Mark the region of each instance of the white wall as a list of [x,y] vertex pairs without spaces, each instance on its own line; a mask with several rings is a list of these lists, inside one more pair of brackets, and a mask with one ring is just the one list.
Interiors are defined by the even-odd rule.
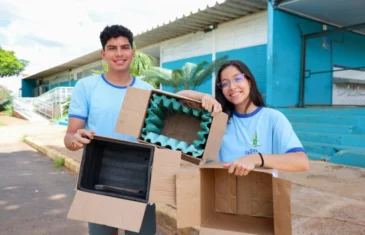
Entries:
[[[267,11],[261,12],[219,25],[215,32],[215,43],[216,52],[226,51],[236,49],[259,45],[267,43]],[[198,32],[166,41],[161,44],[161,61],[162,63],[193,57],[204,55],[212,53],[213,43],[212,37],[214,33],[210,32],[206,33],[202,32]]]
[[[348,79],[353,83],[337,84],[333,84],[332,99],[332,105],[365,105],[365,72],[361,71],[351,70],[346,70],[342,71],[337,71],[333,72],[333,79],[341,79],[345,80]],[[334,67],[334,71],[338,68]]]
[[[67,81],[69,80],[69,76],[70,74],[72,75],[74,80],[77,79],[77,73],[81,72],[85,70],[90,69],[97,66],[102,64],[102,63],[101,59],[100,61],[93,62],[76,68],[71,71],[66,70],[62,72],[48,76],[43,79],[45,81],[50,81],[50,83],[58,83],[62,82]],[[55,80],[58,76],[60,78],[56,80]]]

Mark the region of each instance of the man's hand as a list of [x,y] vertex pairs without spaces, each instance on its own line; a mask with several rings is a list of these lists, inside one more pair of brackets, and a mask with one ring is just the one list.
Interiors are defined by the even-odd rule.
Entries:
[[95,134],[95,132],[94,131],[90,131],[83,129],[78,129],[75,134],[68,134],[70,139],[71,145],[73,150],[77,150],[83,148],[85,144],[89,144],[93,138]]
[[208,112],[212,112],[212,116],[213,116],[217,113],[222,111],[222,107],[221,105],[213,96],[209,95],[204,95],[202,99],[202,107],[208,111]]

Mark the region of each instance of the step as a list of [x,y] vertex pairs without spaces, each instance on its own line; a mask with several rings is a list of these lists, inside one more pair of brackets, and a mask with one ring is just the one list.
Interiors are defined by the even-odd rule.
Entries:
[[351,146],[345,146],[339,145],[329,144],[314,142],[309,142],[303,141],[302,143],[306,151],[309,152],[319,154],[329,155],[331,156],[344,151],[353,150],[359,151],[365,153],[365,146],[364,148],[360,148]]
[[323,116],[317,115],[287,115],[288,120],[292,123],[312,124],[329,125],[345,125],[352,126],[353,128],[353,133],[365,133],[365,116],[341,116],[321,115]]
[[286,115],[298,114],[303,115],[303,114],[308,115],[324,115],[345,116],[365,116],[365,108],[341,108],[331,107],[327,107],[325,108],[277,108],[277,111],[278,110]]
[[316,124],[296,123],[292,123],[293,129],[294,127],[295,132],[299,131],[302,132],[316,132],[334,134],[350,134],[354,133],[354,127],[350,125],[336,125]]
[[360,150],[354,149],[352,150],[347,150],[336,153],[335,155],[331,156],[330,161],[337,164],[341,164],[359,167],[365,167],[365,154],[364,150]]
[[307,155],[310,160],[319,161],[329,161],[327,160],[331,157],[326,155],[314,153],[310,152],[307,152]]
[[363,134],[357,134],[345,135],[335,134],[317,133],[305,132],[297,131],[296,133],[299,139],[303,142],[313,142],[329,144],[337,145],[341,145],[359,148],[365,148],[365,135]]
[[330,162],[331,163],[344,165],[358,167],[365,167],[365,153],[363,152],[358,152],[355,150],[348,150],[331,156],[323,154],[314,153],[310,152],[307,152],[308,158],[311,159],[309,160]]

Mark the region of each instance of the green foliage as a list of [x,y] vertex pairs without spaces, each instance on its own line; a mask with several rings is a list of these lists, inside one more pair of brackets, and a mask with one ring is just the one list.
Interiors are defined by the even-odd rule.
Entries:
[[62,104],[62,116],[68,116],[69,109],[71,98],[72,97],[68,97]]
[[0,111],[11,111],[12,109],[12,100],[13,100],[12,96],[12,92],[4,86],[0,85]]
[[0,77],[6,77],[10,76],[19,75],[26,67],[29,63],[28,61],[20,59],[18,59],[13,51],[7,51],[3,49],[0,46]]
[[64,166],[65,159],[62,157],[57,157],[54,162],[54,168],[59,168],[63,166]]
[[185,63],[181,69],[170,70],[158,67],[154,67],[150,69],[143,72],[143,80],[149,82],[149,83],[162,84],[173,88],[175,93],[181,90],[193,90],[195,89],[209,79],[212,74],[216,72],[227,59],[227,56],[224,56],[217,59],[211,63],[204,61],[198,64],[191,63],[189,62]]

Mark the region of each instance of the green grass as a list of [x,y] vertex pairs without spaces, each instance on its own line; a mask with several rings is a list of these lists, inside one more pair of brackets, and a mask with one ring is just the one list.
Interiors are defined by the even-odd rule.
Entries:
[[0,126],[6,126],[8,125],[0,121]]
[[61,157],[58,157],[54,162],[54,168],[59,168],[63,166],[64,166],[65,159]]

